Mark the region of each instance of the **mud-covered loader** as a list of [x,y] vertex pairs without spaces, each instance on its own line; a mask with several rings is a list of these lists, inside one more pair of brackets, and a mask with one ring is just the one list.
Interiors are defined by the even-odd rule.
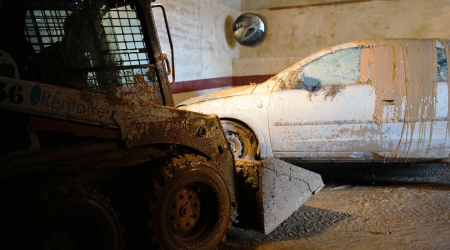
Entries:
[[163,249],[212,249],[225,239],[224,233],[233,223],[268,233],[300,206],[311,194],[320,190],[323,185],[320,176],[275,159],[269,159],[263,162],[234,160],[228,141],[217,117],[174,108],[167,71],[170,62],[161,51],[151,8],[164,8],[142,0],[121,1],[29,0],[25,1],[3,0],[0,4],[0,190],[2,201],[0,208],[0,245],[2,249],[151,249],[158,246]]

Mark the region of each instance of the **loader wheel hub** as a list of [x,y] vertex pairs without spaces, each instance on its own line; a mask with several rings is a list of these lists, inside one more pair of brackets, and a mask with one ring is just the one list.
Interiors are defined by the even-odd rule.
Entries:
[[185,235],[191,231],[195,226],[197,222],[200,217],[200,201],[198,196],[196,192],[189,188],[183,188],[175,196],[172,201],[172,208],[170,214],[173,227],[172,230],[177,235]]
[[223,238],[225,232],[231,224],[230,218],[231,210],[231,196],[227,184],[219,173],[211,167],[200,165],[201,166],[193,165],[194,166],[181,168],[173,177],[168,180],[159,196],[154,215],[154,230],[157,239],[160,244],[161,249],[215,249]]

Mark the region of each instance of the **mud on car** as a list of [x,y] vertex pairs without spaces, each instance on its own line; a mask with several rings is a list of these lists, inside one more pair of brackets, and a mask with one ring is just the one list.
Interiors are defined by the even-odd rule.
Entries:
[[391,40],[359,40],[327,48],[306,58],[261,84],[240,87],[208,94],[190,99],[178,105],[179,108],[206,113],[214,113],[219,116],[234,150],[235,156],[250,159],[256,156],[264,157],[295,158],[304,161],[334,161],[338,160],[353,161],[411,161],[445,159],[449,156],[450,150],[449,116],[448,55],[449,41],[437,39],[393,39]]

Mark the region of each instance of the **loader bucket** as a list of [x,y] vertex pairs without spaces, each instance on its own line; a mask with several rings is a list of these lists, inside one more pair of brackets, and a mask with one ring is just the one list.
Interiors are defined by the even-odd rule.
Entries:
[[240,217],[243,222],[237,225],[246,228],[250,228],[268,235],[271,232],[294,212],[314,194],[320,191],[324,186],[320,175],[275,158],[269,158],[263,161],[253,161],[236,159],[236,168],[238,176],[238,185],[240,196]]

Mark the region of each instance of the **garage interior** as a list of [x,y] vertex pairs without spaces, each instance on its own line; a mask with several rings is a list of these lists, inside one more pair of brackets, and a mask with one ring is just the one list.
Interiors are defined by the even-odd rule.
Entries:
[[[445,23],[440,20],[446,17],[447,1],[443,0],[424,1],[416,0],[407,1],[399,0],[379,0],[345,1],[310,0],[300,1],[291,0],[275,1],[264,0],[258,1],[227,1],[195,1],[189,4],[176,1],[160,2],[166,6],[176,53],[175,64],[180,65],[177,71],[177,82],[172,86],[175,102],[178,103],[193,96],[236,86],[244,85],[249,82],[260,83],[306,57],[324,48],[339,44],[362,39],[416,38],[436,38],[447,39],[449,32]],[[254,13],[262,15],[267,21],[267,33],[262,43],[254,47],[241,46],[233,38],[232,27],[235,20],[241,13]],[[156,18],[163,51],[170,51],[163,24],[160,18]],[[160,15],[156,11],[155,16]]]
[[[264,81],[304,58],[324,48],[358,39],[424,38],[438,38],[447,39],[450,35],[450,28],[443,20],[450,9],[449,1],[441,0],[426,1],[418,0],[357,0],[353,1],[301,0],[286,0],[280,1],[264,0],[254,1],[248,0],[234,1],[219,0],[215,1],[194,1],[187,5],[182,1],[166,1],[174,41],[176,57],[175,62],[180,69],[177,75],[177,81],[172,87],[175,102],[179,103],[189,98],[211,92]],[[326,185],[325,189],[308,201],[275,231],[268,235],[233,227],[227,234],[227,242],[220,244],[219,249],[327,249],[331,247],[337,249],[447,249],[450,244],[449,185],[450,170],[446,165],[426,166],[407,164],[319,164],[307,166],[297,163],[301,167],[320,173]],[[267,23],[267,32],[262,42],[254,47],[242,46],[233,39],[232,26],[235,19],[242,13],[255,13],[264,17]],[[164,51],[164,39],[161,34]]]
[[[449,0],[50,0],[0,0],[0,197],[0,249],[12,250],[71,249],[87,250],[194,249],[450,249],[450,91],[447,65],[450,48]],[[307,86],[305,64],[322,66],[319,58],[353,49],[357,51],[347,58],[358,60],[357,79],[342,87],[323,87],[321,82]],[[259,18],[265,29],[253,30],[263,33],[256,45],[246,46],[237,29],[248,25],[244,13]],[[287,99],[286,90],[310,91],[303,96],[317,109],[303,122],[295,95],[290,103],[270,104]],[[381,94],[376,91],[381,76],[391,79],[388,83],[405,83],[406,88],[389,88]],[[384,75],[369,75],[380,61],[394,64]],[[373,91],[365,98],[361,90],[356,98],[342,94],[357,85]],[[350,102],[342,111],[321,112],[319,104],[328,102],[327,107]],[[326,128],[331,122],[319,119],[335,115],[344,117],[333,120],[337,128]],[[375,57],[376,46],[389,48],[384,57]],[[301,64],[296,63],[320,51],[321,56]],[[283,109],[294,110],[290,118],[283,118]],[[250,118],[238,120],[244,116],[261,118],[263,126]],[[352,109],[366,112],[357,120]],[[410,91],[411,82],[423,84]],[[396,128],[381,127],[395,122]],[[362,147],[346,151],[345,146]],[[329,64],[344,65],[333,59]],[[323,130],[304,130],[316,126]],[[410,61],[427,57],[421,62]]]

